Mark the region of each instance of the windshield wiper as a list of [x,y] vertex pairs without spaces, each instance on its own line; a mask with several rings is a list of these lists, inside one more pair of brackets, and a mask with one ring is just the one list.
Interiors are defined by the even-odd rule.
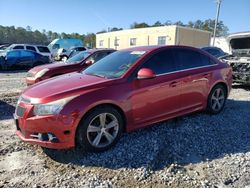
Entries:
[[94,73],[90,73],[87,75],[91,75],[103,78],[109,78],[107,76],[100,74]]

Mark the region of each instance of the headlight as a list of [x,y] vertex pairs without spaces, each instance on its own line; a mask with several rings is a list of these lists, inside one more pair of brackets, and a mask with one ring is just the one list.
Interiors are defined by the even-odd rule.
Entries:
[[50,70],[46,68],[41,70],[35,74],[35,79],[39,78],[44,75],[47,71],[48,71]]
[[70,97],[62,99],[48,103],[44,104],[36,104],[34,105],[33,114],[36,115],[40,116],[45,115],[58,114],[62,109],[65,104],[74,98],[76,97],[74,96],[72,97]]

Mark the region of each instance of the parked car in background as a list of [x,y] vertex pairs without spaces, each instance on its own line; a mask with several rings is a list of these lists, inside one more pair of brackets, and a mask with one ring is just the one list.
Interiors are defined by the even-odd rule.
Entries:
[[78,39],[74,39],[72,38],[70,39],[56,39],[51,42],[48,46],[48,47],[50,50],[54,59],[55,58],[57,57],[57,53],[60,48],[61,50],[61,48],[66,50],[67,52],[70,48],[75,47],[83,47],[83,43],[82,40]]
[[216,58],[220,58],[225,56],[229,54],[226,53],[221,49],[217,47],[202,47],[204,48],[200,48],[203,50],[216,57]]
[[0,47],[0,52],[2,52],[9,46],[11,45],[9,44],[1,44]]
[[64,63],[55,63],[48,65],[39,66],[32,69],[27,73],[26,81],[27,85],[31,85],[40,81],[53,77],[72,72],[76,71],[80,71],[85,68],[101,59],[106,56],[115,51],[116,50],[110,49],[90,49],[92,50],[88,50],[81,52],[78,54],[69,59]]
[[33,51],[23,50],[12,50],[10,51],[5,52],[7,53],[2,53],[0,59],[0,69],[4,70],[8,69],[19,68],[31,68],[36,66],[50,63],[50,61],[48,57],[44,56]]
[[232,78],[232,71],[229,65],[223,62],[199,49],[181,46],[146,46],[127,49],[115,52],[100,60],[83,71],[64,75],[33,86],[25,90],[19,98],[15,114],[17,134],[23,141],[38,144],[44,147],[60,149],[73,147],[78,144],[87,150],[96,152],[106,150],[116,143],[124,131],[130,131],[150,125],[157,122],[195,112],[206,110],[212,114],[217,114],[222,111],[231,88]]
[[14,50],[28,50],[36,52],[44,56],[47,56],[51,61],[52,59],[52,55],[50,51],[47,46],[42,45],[38,45],[24,44],[14,44],[10,45],[8,48],[4,49],[7,51]]
[[85,47],[73,47],[68,50],[62,49],[64,48],[59,49],[57,53],[57,57],[54,59],[59,60],[60,60],[64,62],[69,58],[74,56],[76,54],[82,51],[84,51],[88,49]]
[[250,85],[250,32],[240,32],[242,33],[237,33],[229,35],[227,38],[231,55],[224,57],[223,60],[225,61],[232,67],[233,71],[233,81],[236,83],[244,84],[246,85]]

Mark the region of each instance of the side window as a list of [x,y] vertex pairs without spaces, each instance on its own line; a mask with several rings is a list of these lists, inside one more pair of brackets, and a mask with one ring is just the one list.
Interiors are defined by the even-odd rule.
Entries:
[[104,40],[100,40],[99,42],[99,46],[102,47],[103,47],[104,43]]
[[155,54],[148,60],[143,64],[142,68],[148,68],[154,71],[156,75],[168,73],[172,72],[177,70],[175,62],[173,57],[172,50],[168,50],[170,49],[156,53],[158,54]]
[[93,63],[97,62],[98,61],[108,55],[108,52],[101,52],[97,53],[94,57],[94,62]]
[[12,49],[24,49],[24,46],[16,46]]
[[158,39],[158,45],[166,45],[166,36],[159,36]]
[[208,57],[202,54],[200,54],[202,61],[202,66],[212,65],[217,64],[217,63]]
[[7,58],[18,58],[20,56],[20,52],[18,51],[11,51],[7,53]]
[[201,56],[201,54],[195,51],[187,49],[175,49],[176,58],[178,66],[180,66],[182,70],[183,69],[188,69],[203,66],[203,62]]
[[44,53],[50,53],[49,49],[48,48],[48,47],[41,46],[37,46],[37,47],[39,51],[39,52]]
[[136,44],[136,38],[130,38],[130,46],[135,46]]
[[54,44],[52,47],[52,49],[59,49],[60,47],[60,45],[58,44]]
[[114,46],[119,46],[119,39],[116,38],[114,41]]
[[32,52],[28,51],[21,51],[21,57],[26,57],[33,58],[34,56],[34,54]]
[[35,51],[36,53],[36,51],[35,47],[31,46],[26,46],[27,51],[28,50]]
[[214,49],[210,49],[207,51],[211,54],[215,56],[220,54],[221,52],[218,50]]
[[82,47],[80,47],[75,50],[77,51],[83,51],[87,49],[83,47]]

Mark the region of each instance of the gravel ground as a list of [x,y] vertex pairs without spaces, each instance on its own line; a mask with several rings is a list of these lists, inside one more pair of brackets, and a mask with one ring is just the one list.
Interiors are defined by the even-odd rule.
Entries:
[[26,72],[0,73],[0,187],[115,187],[212,187],[217,188],[235,187],[250,188],[250,87],[235,86],[230,95],[224,111],[218,115],[211,116],[204,113],[195,114],[160,123],[154,126],[124,135],[115,147],[103,153],[83,153],[78,150],[59,151],[43,149],[38,146],[23,143],[14,135],[15,127],[12,119],[12,115],[19,92],[25,88],[23,80]]

